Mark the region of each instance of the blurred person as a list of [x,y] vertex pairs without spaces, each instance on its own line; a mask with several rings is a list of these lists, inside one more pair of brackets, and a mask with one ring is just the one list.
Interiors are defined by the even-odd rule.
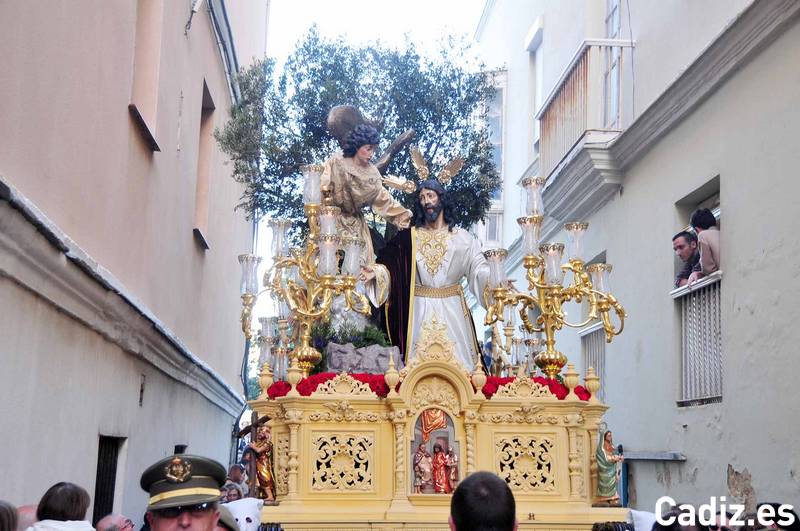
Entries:
[[125,516],[117,514],[109,514],[98,521],[96,525],[96,531],[131,531],[135,528],[133,521],[129,518]]
[[[772,502],[766,502],[757,504],[757,512],[765,513],[769,510],[761,507],[771,507],[775,518],[772,518],[772,523],[769,527],[773,529],[777,529],[785,531],[800,531],[800,521],[797,514],[790,505],[784,505]],[[793,520],[790,523],[785,521],[789,519]]]
[[240,531],[239,527],[233,515],[228,508],[223,505],[219,505],[219,510],[220,516],[216,528],[217,531]]
[[518,526],[515,513],[515,501],[512,493],[506,482],[490,472],[481,471],[473,473],[460,482],[452,495],[450,515],[448,521],[451,531],[516,531]]
[[18,523],[18,517],[17,510],[14,506],[7,502],[0,500],[0,531],[16,531]]
[[17,508],[17,515],[18,519],[17,524],[17,531],[25,531],[27,528],[32,526],[37,520],[36,514],[37,510],[37,505],[25,505]]
[[59,482],[49,488],[42,497],[37,507],[36,516],[38,521],[29,528],[34,531],[86,531],[94,529],[89,522],[85,520],[86,513],[90,503],[90,497],[87,491],[80,486],[67,482]]
[[245,467],[238,463],[234,463],[229,469],[226,483],[233,483],[239,486],[242,496],[240,497],[246,497],[249,493],[249,487],[248,487],[245,475]]
[[699,272],[693,272],[688,281],[690,284],[698,280],[715,272],[720,269],[720,233],[716,223],[716,219],[713,214],[708,208],[695,210],[690,219],[690,223],[697,235],[701,269]]
[[674,252],[683,263],[682,268],[676,276],[674,286],[676,288],[686,285],[690,276],[694,272],[699,272],[701,268],[700,263],[700,255],[697,246],[697,237],[692,233],[688,231],[681,231],[672,237],[673,248]]

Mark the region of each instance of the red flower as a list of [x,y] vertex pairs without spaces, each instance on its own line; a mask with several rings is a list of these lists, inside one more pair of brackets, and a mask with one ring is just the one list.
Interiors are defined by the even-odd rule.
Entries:
[[[378,397],[384,398],[388,395],[389,389],[383,374],[354,373],[349,375],[356,380],[367,384]],[[317,373],[300,381],[297,386],[298,393],[302,396],[310,396],[323,383],[334,378],[336,373]],[[563,400],[570,392],[566,385],[554,379],[538,376],[533,378],[534,382],[547,387],[559,400]],[[515,377],[506,377],[488,376],[486,383],[482,390],[485,397],[489,399],[497,392],[498,388],[514,381]],[[268,396],[272,399],[285,396],[290,389],[290,385],[284,381],[277,381],[272,384],[267,391]],[[574,390],[579,399],[583,401],[588,401],[592,395],[582,386],[578,385]],[[398,383],[396,391],[401,387]]]
[[270,399],[274,399],[285,396],[289,391],[291,387],[288,382],[282,381],[276,381],[268,388],[267,393]]

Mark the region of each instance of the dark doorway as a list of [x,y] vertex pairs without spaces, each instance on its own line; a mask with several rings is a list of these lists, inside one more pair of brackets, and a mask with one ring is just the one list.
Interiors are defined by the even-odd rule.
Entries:
[[92,523],[94,527],[99,520],[113,511],[118,458],[120,450],[125,438],[99,435],[97,467]]

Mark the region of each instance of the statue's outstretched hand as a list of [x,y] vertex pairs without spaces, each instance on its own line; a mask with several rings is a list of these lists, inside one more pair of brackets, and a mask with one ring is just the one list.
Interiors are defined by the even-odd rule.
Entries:
[[362,266],[361,271],[359,275],[359,280],[365,282],[371,280],[375,278],[375,272],[373,268],[369,266]]

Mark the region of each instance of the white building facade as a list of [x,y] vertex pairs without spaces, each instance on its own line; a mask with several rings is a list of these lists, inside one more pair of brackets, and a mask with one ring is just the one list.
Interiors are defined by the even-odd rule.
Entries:
[[[503,69],[502,154],[503,194],[495,212],[502,217],[499,244],[509,250],[508,273],[519,289],[526,286],[516,218],[525,214],[519,181],[526,176],[546,176],[544,241],[566,241],[563,222],[589,221],[586,260],[613,264],[612,289],[629,314],[625,332],[608,345],[598,339],[597,326],[559,332],[558,346],[583,373],[590,364],[602,374],[609,427],[628,454],[630,505],[652,512],[656,499],[665,494],[683,502],[706,503],[711,495],[789,502],[797,498],[800,453],[792,442],[798,434],[790,413],[795,407],[793,376],[800,364],[792,349],[800,334],[793,326],[793,295],[800,293],[800,268],[792,258],[800,249],[796,239],[798,185],[795,176],[800,156],[791,126],[800,118],[796,97],[800,83],[800,6],[797,2],[557,1],[487,1],[475,37],[489,69]],[[721,222],[722,272],[689,289],[671,290],[679,265],[672,252],[671,236],[687,227],[692,210],[709,206]],[[577,321],[584,309],[572,304],[567,313]],[[476,322],[482,322],[483,311],[474,305]],[[732,474],[746,469],[751,481]]]

